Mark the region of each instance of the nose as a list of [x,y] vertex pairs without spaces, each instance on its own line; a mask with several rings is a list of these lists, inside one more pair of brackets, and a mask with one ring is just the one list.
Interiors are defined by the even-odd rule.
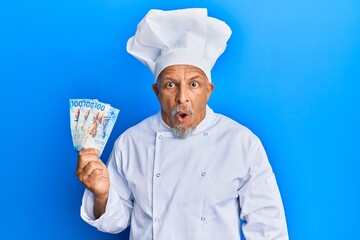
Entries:
[[180,104],[183,104],[188,102],[189,100],[188,95],[188,91],[185,87],[181,86],[178,89],[177,95],[176,98],[176,102]]

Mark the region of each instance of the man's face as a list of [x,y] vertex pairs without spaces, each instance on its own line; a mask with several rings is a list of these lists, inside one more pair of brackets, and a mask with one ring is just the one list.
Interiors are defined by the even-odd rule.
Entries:
[[175,65],[165,68],[160,74],[156,84],[153,84],[153,89],[160,103],[162,116],[165,123],[172,128],[175,135],[183,138],[190,134],[195,127],[203,120],[206,114],[206,104],[212,92],[214,85],[210,83],[202,70],[194,66],[188,65]]

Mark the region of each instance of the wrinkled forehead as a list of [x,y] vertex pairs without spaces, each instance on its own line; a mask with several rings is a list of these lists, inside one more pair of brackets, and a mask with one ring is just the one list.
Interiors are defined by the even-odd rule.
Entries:
[[208,81],[208,79],[206,75],[203,70],[197,67],[192,65],[178,64],[176,65],[172,65],[167,67],[161,71],[157,79],[157,83],[161,82],[163,78],[180,79],[187,79],[198,78],[202,78]]

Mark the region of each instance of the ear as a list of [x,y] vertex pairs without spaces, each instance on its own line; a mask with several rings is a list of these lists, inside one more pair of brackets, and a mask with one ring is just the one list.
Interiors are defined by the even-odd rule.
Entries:
[[214,84],[211,82],[209,82],[207,86],[207,99],[208,101],[212,93],[214,88]]
[[158,99],[159,93],[159,91],[158,86],[155,82],[153,85],[152,83],[152,89]]

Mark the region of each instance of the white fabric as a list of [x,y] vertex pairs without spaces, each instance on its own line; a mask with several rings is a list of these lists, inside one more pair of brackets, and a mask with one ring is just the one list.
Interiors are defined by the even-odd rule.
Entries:
[[149,67],[156,80],[160,72],[168,66],[179,64],[184,64],[197,66],[204,71],[211,82],[211,70],[219,56],[222,54],[226,47],[226,43],[231,34],[231,30],[225,22],[207,16],[207,9],[197,8],[191,9],[185,9],[168,11],[158,10],[150,10],[137,26],[137,30],[134,36],[129,39],[127,45],[127,51],[147,66]]
[[193,135],[185,139],[175,139],[168,126],[162,121],[160,113],[147,119],[123,133],[116,142],[108,164],[111,182],[111,189],[106,210],[102,217],[94,221],[93,210],[93,196],[89,191],[85,192],[81,209],[81,215],[84,220],[102,231],[117,233],[131,224],[130,240],[187,240],[240,240],[240,219],[244,219],[243,230],[246,238],[255,240],[270,239],[284,240],[288,238],[285,216],[279,191],[273,172],[261,143],[258,138],[246,128],[225,116],[214,113],[208,106],[206,117],[198,126]]

